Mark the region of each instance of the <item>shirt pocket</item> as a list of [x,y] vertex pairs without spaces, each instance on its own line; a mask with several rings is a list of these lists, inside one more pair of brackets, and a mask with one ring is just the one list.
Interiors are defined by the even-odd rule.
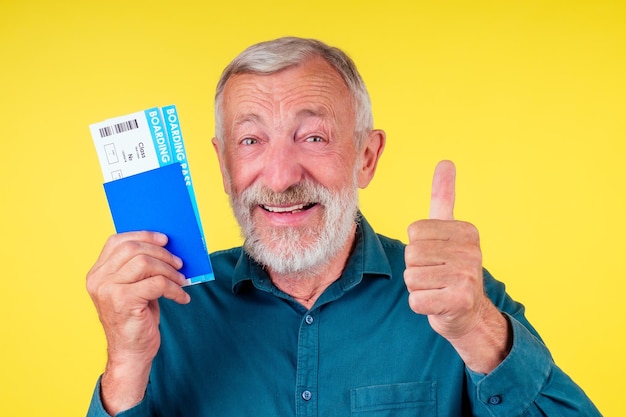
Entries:
[[436,417],[436,382],[410,382],[394,384],[363,387],[351,389],[351,417]]

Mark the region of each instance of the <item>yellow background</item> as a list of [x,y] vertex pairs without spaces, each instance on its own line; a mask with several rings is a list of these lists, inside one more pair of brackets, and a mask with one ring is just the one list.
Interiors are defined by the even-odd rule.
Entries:
[[427,215],[432,170],[439,159],[452,158],[458,166],[457,217],[473,222],[480,228],[485,264],[495,276],[506,282],[511,295],[525,303],[529,316],[551,348],[557,362],[583,387],[606,416],[625,416],[625,263],[626,3],[620,0],[442,1],[222,1],[81,2],[6,0],[0,1],[0,150],[0,416],[83,416],[105,358],[105,344],[99,322],[84,287],[84,277],[113,228],[103,190],[98,162],[88,129],[88,124],[153,106],[175,103],[179,110],[204,226],[212,251],[239,244],[239,233],[229,208],[210,141],[213,131],[212,96],[219,74],[231,58],[248,44],[284,35],[316,37],[345,49],[356,60],[372,95],[376,126],[388,132],[388,145],[372,185],[361,194],[363,211],[378,231],[403,239],[409,222]]

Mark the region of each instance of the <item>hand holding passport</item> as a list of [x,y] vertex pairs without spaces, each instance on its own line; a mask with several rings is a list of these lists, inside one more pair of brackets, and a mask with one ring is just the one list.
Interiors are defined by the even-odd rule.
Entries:
[[164,233],[169,239],[166,248],[184,261],[180,271],[187,277],[187,285],[213,280],[214,278],[194,193],[176,107],[172,105],[167,107],[149,109],[90,125],[91,132],[98,155],[105,182],[104,188],[117,233],[146,230]]

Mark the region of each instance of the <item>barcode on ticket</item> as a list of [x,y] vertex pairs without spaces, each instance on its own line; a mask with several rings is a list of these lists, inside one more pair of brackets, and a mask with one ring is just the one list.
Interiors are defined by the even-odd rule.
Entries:
[[135,129],[139,129],[139,124],[137,119],[130,120],[119,123],[109,126],[99,128],[100,137],[103,138]]

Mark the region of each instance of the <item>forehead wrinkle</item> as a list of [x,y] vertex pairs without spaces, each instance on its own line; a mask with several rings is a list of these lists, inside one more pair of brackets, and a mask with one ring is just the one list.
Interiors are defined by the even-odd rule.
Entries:
[[[232,77],[227,83],[224,89],[224,94],[223,101],[226,108],[233,103],[237,104],[237,113],[246,113],[245,109],[249,108],[253,109],[258,106],[267,108],[271,108],[271,101],[269,98],[270,92],[264,87],[263,83],[259,83],[242,75],[239,74]],[[248,113],[252,114],[255,112],[251,111]],[[244,112],[239,110],[244,109]]]
[[327,61],[320,57],[313,57],[294,68],[301,70],[291,82],[283,83],[280,89],[274,90],[280,107],[280,113],[291,110],[298,116],[303,116],[302,112],[309,113],[318,116],[337,120],[337,112],[336,105],[342,102],[344,98],[348,98],[347,106],[351,106],[350,93],[347,85],[341,76]]
[[[329,120],[340,121],[338,114],[344,109],[336,108],[339,103],[342,107],[347,106],[346,111],[353,113],[353,106],[349,89],[341,76],[325,62],[321,63],[330,70],[320,70],[299,76],[291,82],[275,78],[274,74],[266,76],[243,74],[234,76],[226,83],[232,85],[233,89],[225,89],[228,93],[224,100],[232,100],[237,103],[231,127],[239,126],[247,122],[263,124],[272,123],[274,128],[283,128],[289,124],[289,118],[300,118],[314,116]],[[346,99],[337,100],[338,96]]]
[[337,120],[337,111],[334,107],[330,88],[322,88],[311,91],[304,92],[300,91],[290,96],[285,97],[281,100],[277,102],[281,116],[286,113],[291,113],[296,119],[301,119],[309,117]]
[[265,126],[263,114],[264,111],[271,111],[272,105],[270,101],[256,96],[252,100],[245,95],[241,95],[245,98],[237,103],[230,125],[230,130],[234,131],[239,128],[248,124]]

